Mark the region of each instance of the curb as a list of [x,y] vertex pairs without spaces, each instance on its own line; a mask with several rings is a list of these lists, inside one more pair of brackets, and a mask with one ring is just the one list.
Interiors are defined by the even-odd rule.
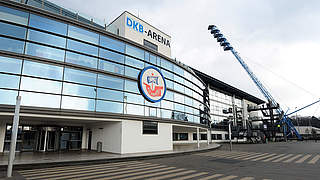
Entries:
[[[47,168],[61,166],[83,165],[90,165],[104,163],[109,163],[125,161],[144,160],[150,159],[154,159],[166,157],[172,157],[186,155],[202,152],[206,152],[214,150],[221,148],[222,147],[219,143],[217,147],[215,147],[197,150],[193,150],[163,154],[146,155],[127,157],[123,157],[109,158],[103,159],[83,160],[74,161],[54,162],[37,163],[27,164],[29,163],[22,164],[18,164],[14,165],[14,170],[24,170],[42,168]],[[0,165],[0,171],[6,171],[7,169],[7,165]]]

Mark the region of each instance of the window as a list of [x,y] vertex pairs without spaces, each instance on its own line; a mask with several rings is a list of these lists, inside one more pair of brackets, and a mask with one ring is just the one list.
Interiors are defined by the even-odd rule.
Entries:
[[188,133],[173,133],[173,141],[187,141],[188,139]]
[[126,66],[125,67],[125,75],[129,77],[131,77],[137,79],[140,72],[140,70],[137,70],[137,69]]
[[158,46],[144,39],[143,43],[145,47],[146,46],[148,48],[149,48],[155,51],[158,51]]
[[123,90],[124,82],[124,80],[120,78],[116,77],[110,76],[99,74],[98,75],[98,86],[104,87],[106,88],[110,88],[119,90]]
[[62,35],[66,35],[67,33],[67,24],[66,24],[59,22],[46,18],[32,14],[30,14],[30,19],[29,26],[32,27],[37,28],[43,30],[44,30],[55,33]]
[[97,93],[97,98],[100,99],[111,100],[123,102],[123,98],[124,96],[122,91],[109,90],[109,89],[98,88]]
[[217,140],[217,134],[212,134],[211,137],[212,140]]
[[64,61],[65,51],[63,50],[58,49],[49,47],[36,44],[32,43],[27,43],[26,48],[26,54],[34,56],[36,56],[49,59],[60,61]]
[[[174,110],[182,112],[186,111],[184,109],[184,105],[178,104],[179,103],[174,103]],[[183,120],[182,118],[181,120]]]
[[92,57],[71,52],[67,52],[66,55],[66,60],[65,60],[66,62],[80,65],[92,68],[97,68],[97,60],[98,62],[97,58]]
[[200,134],[200,140],[207,140],[207,134]]
[[28,13],[24,12],[9,8],[2,6],[0,6],[0,19],[24,25],[27,25],[28,21]]
[[65,95],[78,96],[91,98],[95,98],[96,96],[96,88],[94,87],[81,85],[68,83],[64,83],[63,86],[63,94]]
[[174,101],[177,102],[181,103],[182,105],[184,102],[184,96],[178,93],[174,93]]
[[174,86],[174,90],[175,90],[179,92],[184,93],[184,86],[181,85],[177,83],[175,83]]
[[99,51],[99,57],[101,57],[107,59],[111,61],[122,63],[124,63],[124,55],[114,52],[110,51],[100,48]]
[[161,63],[161,67],[165,68],[164,69],[173,71],[173,63],[167,60],[162,59]]
[[137,81],[125,80],[125,91],[127,91],[135,93],[139,93],[138,84],[138,82]]
[[44,107],[53,108],[59,108],[60,106],[60,100],[61,96],[59,95],[53,95],[38,93],[29,92],[25,92],[21,91],[20,94],[22,98],[21,101],[21,105],[26,106]]
[[171,110],[173,109],[173,102],[164,100],[162,100],[161,103],[161,108],[163,108]]
[[130,103],[139,104],[143,105],[144,103],[144,99],[141,95],[137,94],[128,93],[124,93],[125,102]]
[[47,64],[39,63],[31,61],[27,61],[25,60],[24,62],[22,74],[27,75],[40,77],[47,78],[51,79],[62,80],[63,72],[63,67]]
[[181,75],[179,76],[184,76],[184,70],[180,67],[176,65],[174,65],[173,69],[175,73]]
[[18,91],[8,90],[6,90],[0,89],[0,104],[2,104],[15,105],[16,103],[16,98],[18,94]]
[[141,61],[134,58],[133,58],[126,56],[125,60],[125,64],[128,65],[130,65],[136,68],[140,68],[140,69],[144,68],[144,63]]
[[158,134],[158,122],[148,121],[143,121],[143,134]]
[[95,100],[91,99],[83,98],[72,97],[66,96],[62,96],[62,100],[61,107],[63,109],[68,109],[81,110],[94,111],[95,109]]
[[131,104],[125,104],[125,113],[128,114],[137,115],[144,116],[144,106],[137,105]]
[[217,134],[217,140],[222,140],[222,134]]
[[124,72],[124,65],[122,65],[115,63],[103,60],[100,59],[99,62],[99,67],[97,67],[101,70],[102,70],[115,73],[120,74],[122,74],[123,76]]
[[144,51],[138,48],[128,45],[126,45],[126,54],[133,56],[140,59],[144,59]]
[[33,41],[42,43],[58,47],[63,48],[67,47],[66,46],[66,39],[61,37],[45,33],[42,32],[29,29],[28,32],[28,38],[26,39]]
[[83,43],[69,39],[68,39],[67,43],[67,47],[69,50],[73,50],[79,52],[84,53],[89,55],[98,56],[98,48],[94,46],[84,43]]
[[74,37],[72,38],[78,39],[95,44],[98,44],[99,39],[99,35],[90,31],[85,30],[74,26],[69,25],[68,32],[68,36],[70,37]]
[[61,94],[61,82],[53,81],[49,80],[45,80],[36,78],[22,77],[21,80],[21,85],[20,89],[23,90],[33,91],[40,92],[53,93],[57,94]]
[[0,50],[8,51],[22,54],[24,50],[24,41],[21,41],[7,38],[1,37],[0,38]]
[[171,91],[167,90],[165,95],[164,99],[173,101],[174,99],[174,93]]
[[124,43],[110,38],[105,36],[100,36],[100,45],[106,48],[114,50],[120,52],[124,53],[125,49],[125,45]]
[[195,133],[193,133],[193,140],[197,140],[197,134]]
[[175,74],[174,75],[174,79],[175,81],[180,83],[183,84],[184,84],[184,79],[181,77]]
[[26,28],[21,27],[5,23],[0,22],[0,34],[9,36],[18,38],[25,39],[26,33]]
[[97,100],[96,109],[96,111],[101,112],[119,113],[123,113],[123,105],[122,103],[114,102],[107,101]]
[[20,77],[18,76],[4,74],[0,74],[0,88],[5,88],[18,89],[19,85],[19,83]]
[[161,116],[162,118],[173,119],[173,114],[172,110],[169,110],[161,109]]
[[94,85],[96,84],[96,74],[94,73],[89,72],[85,71],[76,70],[76,69],[65,68],[64,79],[64,80],[74,82],[85,84]]
[[0,72],[4,72],[20,74],[21,70],[22,61],[20,59],[16,59],[7,57],[0,56]]

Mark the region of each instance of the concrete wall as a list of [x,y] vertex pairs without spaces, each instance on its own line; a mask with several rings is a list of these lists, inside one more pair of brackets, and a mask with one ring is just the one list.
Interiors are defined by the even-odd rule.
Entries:
[[158,135],[154,135],[144,134],[142,132],[142,121],[123,121],[122,124],[122,134],[121,153],[136,153],[141,152],[164,151],[173,150],[172,135],[172,126],[171,124],[163,123],[158,123]]
[[100,123],[93,126],[88,127],[92,132],[92,140],[91,144],[92,150],[97,150],[97,142],[100,141],[102,142],[102,151],[116,153],[121,153],[121,131],[122,127],[121,122],[103,122],[105,123]]

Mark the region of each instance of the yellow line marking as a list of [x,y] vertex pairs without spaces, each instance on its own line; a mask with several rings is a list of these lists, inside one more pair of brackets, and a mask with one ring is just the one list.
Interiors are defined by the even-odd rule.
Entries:
[[[107,176],[113,176],[126,173],[132,173],[140,171],[145,171],[145,170],[161,168],[166,167],[162,165],[163,166],[157,166],[145,168],[133,169],[120,169],[116,172],[109,172],[111,171],[106,172],[102,172],[94,173],[84,174],[76,176],[66,177],[62,177],[62,179],[69,178],[75,179],[77,180],[90,179],[97,178],[101,178]],[[124,171],[125,170],[127,171]]]
[[165,167],[167,168],[153,169],[155,170],[143,171],[134,173],[124,174],[116,176],[104,177],[105,178],[96,179],[98,180],[102,180],[117,179],[122,178],[130,176],[134,176],[143,174],[156,172],[165,170],[169,170],[174,168],[176,167]]
[[320,159],[320,155],[316,155],[315,157],[308,162],[308,164],[314,164]]
[[272,154],[271,154],[264,156],[253,159],[250,161],[256,161],[260,160],[271,157],[272,156],[277,155],[274,153]]
[[[94,167],[86,166],[86,167],[75,169],[63,171],[62,170],[49,172],[43,172],[35,173],[37,172],[30,174],[25,174],[21,173],[24,177],[35,176],[41,177],[41,175],[47,176],[50,175],[55,176],[57,174],[69,173],[68,174],[75,172],[79,172],[85,170],[85,171],[96,170],[106,170],[115,169],[124,168],[120,166],[111,167],[107,166],[108,167]],[[141,163],[143,164],[138,164],[126,165],[126,167],[131,167],[131,168],[144,166],[148,165],[152,165],[151,164],[147,164]]]
[[265,153],[256,155],[246,158],[242,159],[243,160],[248,160],[256,158],[262,156],[269,154],[270,153]]
[[237,176],[230,175],[230,176],[225,177],[217,179],[220,180],[229,180],[239,177]]
[[208,174],[207,172],[202,172],[200,173],[194,174],[182,177],[173,179],[174,180],[184,180],[189,179],[200,176]]
[[289,154],[285,156],[284,156],[273,161],[271,162],[279,162],[283,160],[292,156],[293,156],[293,154]]
[[216,174],[202,178],[198,179],[199,180],[208,180],[219,177],[223,176],[223,174]]
[[173,173],[178,171],[182,171],[186,169],[176,169],[174,170],[173,170],[161,172],[150,174],[138,176],[127,178],[121,180],[131,180],[140,179],[144,179],[148,177],[153,177],[165,174]]
[[308,154],[306,155],[295,162],[296,163],[302,163],[307,159],[313,155]]
[[170,178],[182,175],[193,173],[196,171],[193,170],[188,170],[190,171],[185,171],[173,174],[170,174],[158,177],[153,177],[147,180],[158,180]]
[[24,176],[30,176],[36,174],[34,175],[48,174],[46,175],[51,174],[62,173],[66,171],[68,172],[77,171],[84,169],[86,169],[87,170],[97,168],[95,169],[104,168],[112,168],[110,169],[118,168],[122,166],[131,166],[144,165],[148,165],[152,163],[144,163],[140,162],[138,163],[132,163],[128,164],[128,163],[112,165],[113,166],[105,166],[105,164],[102,164],[98,166],[94,166],[88,165],[90,166],[84,166],[84,165],[78,168],[74,167],[75,168],[67,168],[63,169],[59,168],[57,170],[53,169],[48,170],[38,169],[37,168],[38,172],[22,172],[18,171]]
[[[159,165],[157,164],[155,165],[144,165],[136,167],[120,168],[109,170],[109,168],[107,168],[105,169],[109,171],[101,171],[104,169],[95,169],[86,171],[86,170],[79,171],[75,172],[67,173],[62,173],[51,175],[38,176],[34,176],[29,179],[33,179],[46,178],[50,177],[50,179],[56,179],[67,178],[71,178],[77,176],[84,176],[94,174],[104,173],[107,172],[107,173],[116,172],[120,171],[120,173],[123,173],[123,170],[127,170],[136,169],[138,170],[145,168],[145,169],[157,167],[159,167]],[[147,168],[144,167],[149,167]],[[163,167],[162,165],[161,167]]]
[[267,162],[273,160],[277,158],[279,158],[286,155],[287,154],[279,154],[279,155],[266,159],[261,162]]
[[291,157],[291,158],[286,160],[285,162],[284,160],[284,163],[288,163],[291,162],[296,159],[302,156],[302,154],[298,154],[300,155],[297,155],[293,157]]

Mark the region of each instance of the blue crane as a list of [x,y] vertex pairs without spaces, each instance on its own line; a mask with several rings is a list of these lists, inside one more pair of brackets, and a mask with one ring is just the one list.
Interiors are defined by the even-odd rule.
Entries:
[[[248,74],[260,91],[269,102],[271,106],[276,107],[277,107],[276,110],[277,112],[280,116],[280,120],[279,124],[283,125],[285,124],[288,128],[289,131],[287,133],[285,126],[283,126],[284,134],[287,137],[292,131],[301,141],[302,137],[301,136],[294,126],[292,122],[288,116],[293,113],[287,114],[285,113],[262,83],[259,80],[256,76],[250,69],[246,63],[244,61],[234,49],[220,31],[215,25],[209,25],[208,30],[210,30],[211,34],[213,34],[214,38],[217,38],[217,40],[224,49],[224,51],[228,51],[230,50],[244,69],[245,69]],[[314,104],[320,101],[320,100],[319,100],[305,107],[298,109],[301,110]]]

